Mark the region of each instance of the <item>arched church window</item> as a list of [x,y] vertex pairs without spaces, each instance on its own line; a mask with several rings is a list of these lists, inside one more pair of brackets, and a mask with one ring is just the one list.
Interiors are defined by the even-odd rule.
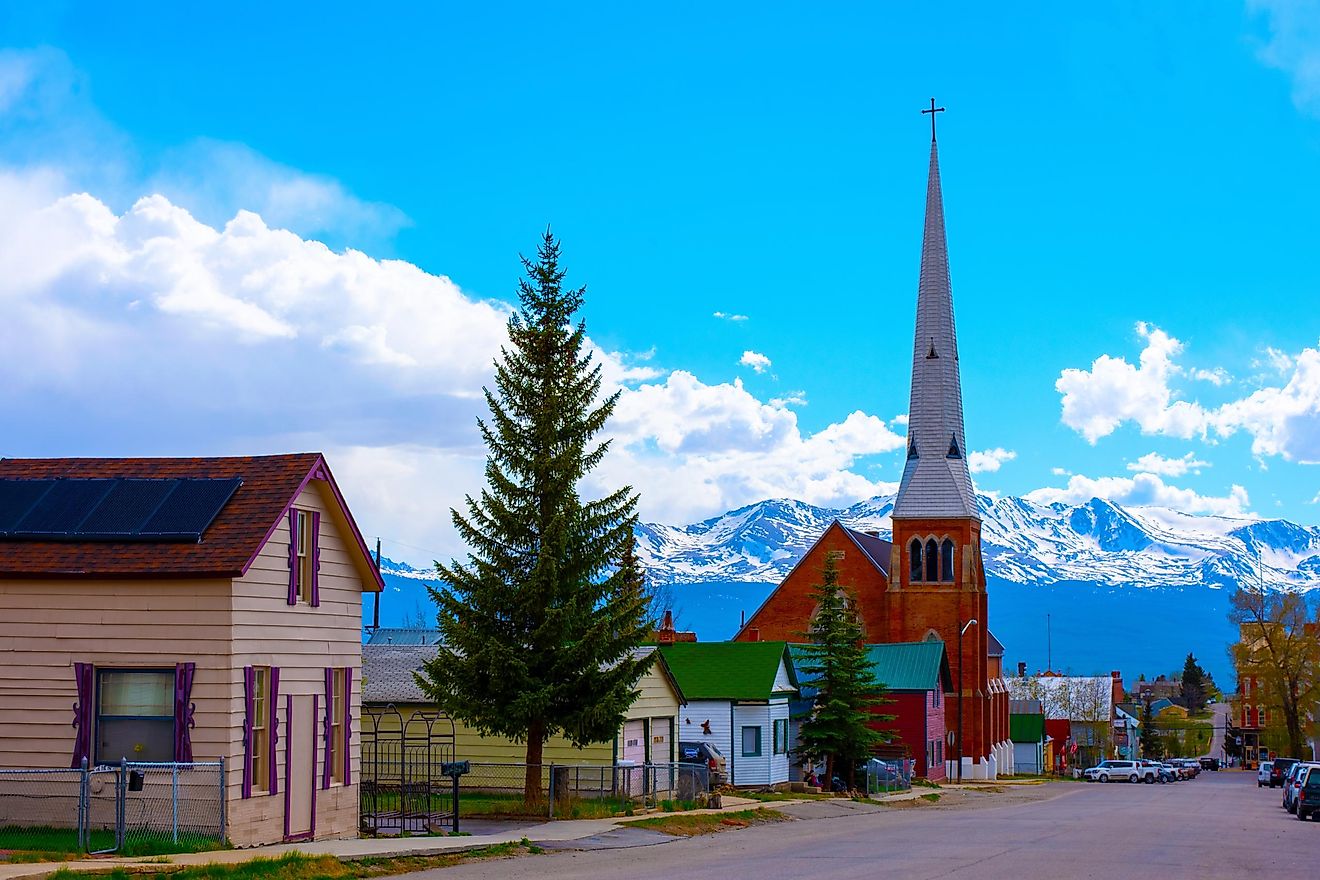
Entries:
[[941,544],[940,553],[940,560],[941,580],[946,583],[951,583],[955,581],[954,564],[954,544],[951,539],[945,537]]
[[937,582],[939,578],[938,568],[939,556],[938,544],[933,537],[927,540],[924,550],[925,560],[925,580],[929,582]]
[[912,582],[918,582],[923,579],[922,544],[920,538],[914,538],[911,542],[909,547],[910,565],[910,576],[909,580]]

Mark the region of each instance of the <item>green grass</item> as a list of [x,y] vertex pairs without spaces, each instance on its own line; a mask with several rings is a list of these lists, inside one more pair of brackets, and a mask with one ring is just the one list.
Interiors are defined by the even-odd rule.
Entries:
[[765,808],[757,808],[752,810],[701,814],[678,814],[652,817],[628,823],[632,827],[646,828],[677,836],[692,836],[708,834],[755,825],[788,820],[788,816],[781,812]]
[[934,803],[940,801],[941,795],[937,793],[929,793],[920,795],[920,799]]
[[[76,830],[49,827],[20,828],[11,826],[0,830],[0,851],[8,852],[7,861],[14,862],[61,861],[80,857]],[[185,837],[176,843],[169,834],[150,833],[144,834],[130,833],[124,845],[116,854],[127,856],[148,856],[208,851],[224,848],[224,844],[217,840]],[[115,840],[114,831],[92,830],[87,850],[93,852],[113,849]]]
[[[549,818],[550,804],[544,800],[526,804],[522,792],[490,792],[472,791],[461,793],[459,803],[460,822],[462,817],[481,818]],[[632,803],[624,798],[606,797],[602,798],[568,798],[557,801],[554,806],[553,819],[607,818],[621,815],[631,815]],[[451,797],[433,794],[429,798],[425,795],[409,795],[403,802],[411,815],[446,814],[451,811]],[[362,811],[396,811],[400,802],[399,794],[382,792],[373,799],[362,798]]]

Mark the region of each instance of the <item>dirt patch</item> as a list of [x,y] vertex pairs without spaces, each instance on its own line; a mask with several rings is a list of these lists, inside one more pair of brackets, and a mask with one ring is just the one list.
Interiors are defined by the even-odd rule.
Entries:
[[790,817],[779,811],[765,808],[725,813],[673,815],[655,817],[628,823],[630,827],[638,827],[676,836],[692,836],[716,833],[758,825],[791,820]]

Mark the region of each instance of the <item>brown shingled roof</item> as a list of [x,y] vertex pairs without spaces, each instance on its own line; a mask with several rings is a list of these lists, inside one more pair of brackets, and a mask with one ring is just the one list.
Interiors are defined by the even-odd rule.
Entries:
[[[116,458],[0,459],[0,478],[241,478],[242,484],[211,523],[198,543],[0,540],[0,577],[61,577],[75,575],[98,577],[241,577],[280,520],[289,503],[313,474],[329,481],[337,497],[339,493],[319,453],[262,456],[198,458]],[[354,535],[365,554],[360,535]],[[357,530],[345,508],[353,532]]]

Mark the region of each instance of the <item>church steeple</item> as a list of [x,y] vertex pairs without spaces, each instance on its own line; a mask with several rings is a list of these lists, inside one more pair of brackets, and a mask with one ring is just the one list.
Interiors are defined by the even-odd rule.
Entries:
[[895,518],[968,518],[980,520],[967,462],[956,333],[954,319],[937,150],[933,126],[914,343],[908,429],[907,459],[893,513]]

